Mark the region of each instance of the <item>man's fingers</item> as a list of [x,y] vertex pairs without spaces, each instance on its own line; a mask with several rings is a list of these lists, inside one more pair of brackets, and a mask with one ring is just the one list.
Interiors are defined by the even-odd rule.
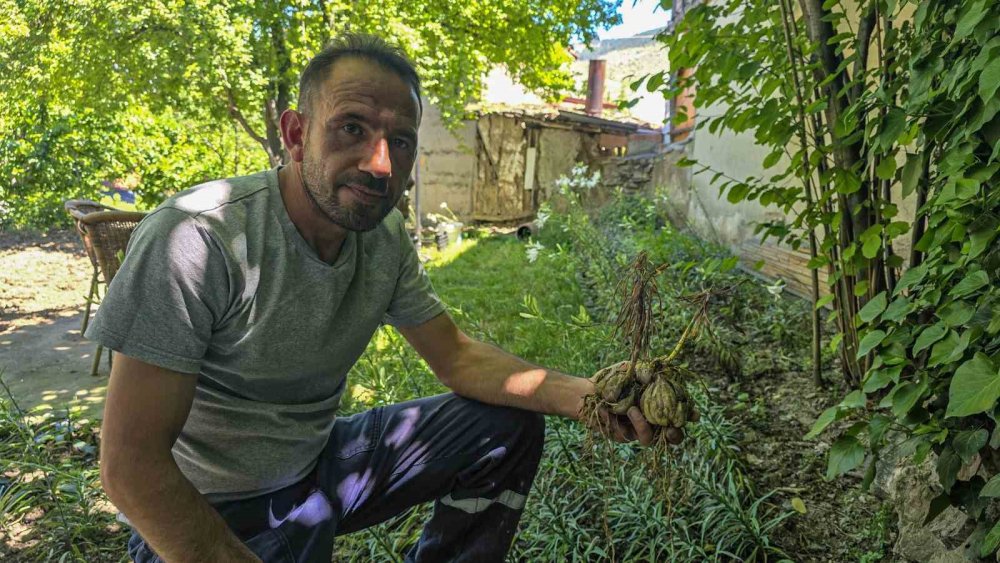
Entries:
[[653,428],[643,416],[641,410],[637,407],[633,406],[628,409],[627,414],[632,427],[635,432],[635,436],[643,446],[647,446],[652,444],[653,440]]

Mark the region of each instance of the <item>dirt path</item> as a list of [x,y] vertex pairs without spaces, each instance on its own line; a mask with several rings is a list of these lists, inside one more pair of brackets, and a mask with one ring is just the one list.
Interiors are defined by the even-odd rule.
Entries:
[[102,361],[98,377],[89,376],[95,347],[80,335],[85,296],[88,290],[92,269],[75,232],[64,230],[45,233],[0,233],[0,372],[2,380],[22,408],[51,408],[78,407],[87,417],[100,417],[108,372],[107,361]]

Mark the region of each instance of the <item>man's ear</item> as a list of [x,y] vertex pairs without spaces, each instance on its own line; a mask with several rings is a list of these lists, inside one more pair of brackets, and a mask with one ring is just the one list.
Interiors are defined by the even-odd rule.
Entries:
[[282,138],[286,150],[291,160],[297,162],[302,162],[304,155],[304,147],[306,132],[306,120],[305,116],[294,110],[286,110],[281,115],[279,121]]

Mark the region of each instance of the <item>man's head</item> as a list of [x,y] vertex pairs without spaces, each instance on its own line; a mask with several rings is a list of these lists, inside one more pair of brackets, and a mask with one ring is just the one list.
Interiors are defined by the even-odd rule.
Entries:
[[412,65],[399,50],[372,36],[350,34],[333,41],[309,62],[301,77],[298,111],[287,111],[281,118],[282,135],[291,160],[299,165],[303,187],[307,195],[329,221],[349,230],[362,231],[373,229],[390,212],[404,190],[414,162],[421,112],[419,79]]

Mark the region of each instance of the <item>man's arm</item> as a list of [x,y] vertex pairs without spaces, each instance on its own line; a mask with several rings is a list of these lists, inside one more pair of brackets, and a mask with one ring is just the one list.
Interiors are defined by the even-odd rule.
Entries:
[[[448,314],[444,313],[422,324],[411,327],[400,327],[399,331],[427,362],[437,377],[456,394],[487,403],[516,407],[541,413],[579,419],[586,395],[594,393],[594,384],[589,379],[571,376],[531,364],[494,346],[470,338],[458,328]],[[643,444],[651,444],[653,436],[652,428],[642,416],[638,408],[633,407],[628,414],[630,426],[602,411],[612,436],[623,441],[638,439]]]
[[260,561],[233,533],[221,517],[182,474],[170,451],[189,415],[198,376],[171,371],[116,353],[109,385],[101,434],[101,479],[106,493],[158,555],[166,561],[216,561],[227,562]]

